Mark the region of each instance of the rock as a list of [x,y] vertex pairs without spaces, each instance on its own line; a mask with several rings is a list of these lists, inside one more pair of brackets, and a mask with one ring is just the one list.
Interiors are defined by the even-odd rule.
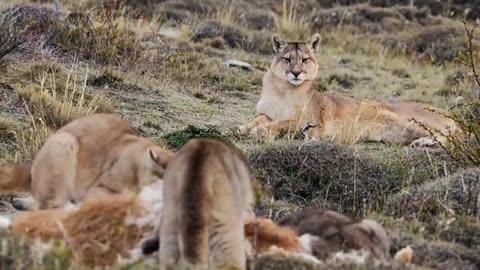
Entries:
[[161,27],[157,33],[158,36],[174,39],[180,38],[181,32],[178,28],[172,27]]
[[223,63],[227,67],[236,67],[246,71],[254,72],[254,68],[248,63],[242,61],[236,60],[229,60]]

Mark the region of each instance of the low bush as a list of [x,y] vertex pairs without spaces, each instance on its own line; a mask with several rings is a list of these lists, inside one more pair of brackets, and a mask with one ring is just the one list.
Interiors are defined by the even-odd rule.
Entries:
[[417,185],[436,178],[446,170],[452,170],[456,168],[446,168],[447,164],[441,161],[443,152],[439,152],[438,156],[432,153],[419,152],[413,153],[397,153],[377,151],[370,154],[363,150],[332,143],[296,143],[286,145],[278,144],[268,147],[255,149],[249,154],[249,159],[256,172],[260,182],[275,199],[287,202],[301,207],[314,206],[321,206],[352,215],[359,216],[373,210],[381,211],[387,200],[391,195],[399,192],[404,188],[411,185]]
[[225,141],[228,141],[227,137],[224,135],[213,126],[209,127],[198,127],[191,125],[182,130],[170,132],[162,136],[162,140],[164,141],[167,146],[173,149],[178,149],[184,144],[191,139],[196,138],[208,138],[217,139]]
[[417,186],[413,186],[405,191],[393,196],[388,203],[391,212],[394,216],[411,217],[423,221],[429,221],[436,220],[439,216],[466,215],[476,217],[480,217],[480,169],[476,168],[460,171],[450,176],[448,176]]

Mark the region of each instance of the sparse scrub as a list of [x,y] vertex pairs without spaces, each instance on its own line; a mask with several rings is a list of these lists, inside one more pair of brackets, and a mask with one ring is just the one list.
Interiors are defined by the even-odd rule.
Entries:
[[462,215],[466,215],[476,217],[480,217],[479,199],[480,189],[480,171],[476,168],[472,168],[464,171],[460,171],[455,174],[438,179],[432,182],[429,182],[419,186],[413,186],[405,192],[400,193],[394,196],[389,204],[395,216],[413,217],[422,221],[430,221],[435,220],[442,215],[450,217]]
[[256,53],[259,54],[270,55],[273,53],[273,49],[271,43],[271,33],[265,30],[261,30],[263,31],[253,31],[248,33],[248,42],[244,49],[248,52]]
[[194,33],[192,37],[192,41],[197,42],[201,41],[207,38],[211,38],[222,37],[227,45],[231,48],[242,48],[244,45],[245,35],[238,29],[232,26],[225,25],[218,21],[211,20],[204,23],[199,26]]
[[121,13],[122,5],[120,1],[110,0],[104,2],[101,9],[101,13],[94,18],[89,18],[88,14],[77,13],[76,17],[81,17],[74,20],[72,13],[59,23],[55,30],[56,34],[52,42],[53,45],[67,52],[74,52],[80,54],[80,56],[100,64],[115,65],[123,64],[126,65],[140,58],[144,48],[139,42],[137,34],[129,28],[130,21]]
[[[380,155],[376,158],[364,151],[345,146],[336,145],[332,143],[313,143],[291,143],[284,145],[275,145],[267,148],[254,150],[250,155],[249,159],[259,176],[258,178],[276,200],[281,200],[304,207],[311,206],[322,206],[349,214],[361,216],[370,211],[381,210],[388,197],[398,192],[405,186],[417,184],[437,177],[440,172],[432,157],[432,164],[421,155]],[[415,171],[411,166],[412,162],[418,166]],[[418,165],[423,160],[427,164]]]
[[40,46],[43,42],[48,42],[54,33],[51,30],[55,23],[53,11],[45,8],[40,8],[21,5],[17,5],[0,11],[0,60],[8,54],[20,49],[27,49],[34,50]]
[[109,102],[100,94],[92,95],[86,92],[85,82],[82,84],[73,74],[73,69],[66,78],[62,78],[55,73],[49,74],[44,73],[41,77],[40,85],[40,89],[33,87],[19,90],[18,93],[26,103],[31,114],[37,119],[41,119],[48,126],[55,129],[59,128],[71,121],[94,112],[112,112],[113,109]]
[[[455,162],[464,167],[479,166],[480,162],[480,101],[478,96],[472,96],[472,101],[466,102],[461,108],[451,109],[452,115],[450,118],[454,120],[456,124],[461,130],[463,134],[459,136],[458,132],[444,134],[447,138],[449,145],[442,147],[451,157]],[[478,57],[475,53],[476,48],[474,44],[475,38],[475,26],[469,29],[466,21],[463,21],[467,38],[466,43],[468,47],[466,60],[458,60],[472,71],[473,81],[479,88],[480,86],[479,72],[477,70]],[[437,130],[432,130],[426,129],[429,133],[438,132]],[[422,123],[418,123],[422,126]]]
[[390,232],[390,236],[392,239],[392,246],[391,250],[398,250],[403,247],[410,245],[415,250],[415,256],[413,261],[414,265],[436,269],[446,270],[453,269],[476,269],[480,263],[477,250],[467,248],[457,243],[444,242],[430,239],[427,240],[422,238],[415,234],[406,233],[402,231],[395,230]]
[[451,96],[456,97],[461,96],[467,98],[477,98],[480,94],[480,86],[476,82],[472,75],[466,72],[461,71],[457,71],[447,76],[444,81],[444,85],[435,93],[438,95],[447,97]]
[[372,7],[366,4],[360,4],[351,6],[341,6],[328,9],[323,9],[314,13],[311,18],[311,24],[316,28],[335,30],[346,26],[356,33],[366,33],[376,35],[381,35],[385,32],[404,30],[404,29],[413,27],[417,28],[421,24],[428,24],[428,14],[423,11],[407,7],[387,8]]
[[[418,60],[426,64],[426,62],[440,65],[454,61],[459,58],[463,60],[468,52],[468,44],[464,38],[462,29],[456,24],[450,25],[435,25],[404,33],[400,35],[391,36],[384,40],[383,43],[386,47],[391,49],[396,52],[413,56]],[[474,49],[479,48],[480,40],[472,40],[472,45]]]
[[17,125],[10,119],[0,117],[0,144],[10,144],[15,142],[15,134],[17,129]]
[[330,74],[326,80],[326,82],[329,84],[336,83],[340,85],[342,87],[346,89],[352,88],[355,83],[356,83],[358,79],[352,75],[350,74]]
[[32,117],[31,120],[30,127],[26,129],[19,131],[16,135],[16,146],[18,147],[15,160],[19,162],[26,161],[31,161],[46,140],[54,131],[54,130],[46,126],[44,122],[38,119]]
[[283,0],[282,14],[275,17],[276,30],[286,38],[292,40],[302,40],[308,38],[311,34],[311,28],[307,20],[303,16],[298,16],[297,11],[297,4],[296,0]]
[[8,248],[2,248],[0,252],[0,269],[50,269],[55,270],[66,269],[71,267],[72,253],[63,242],[54,242],[50,243],[52,249],[50,250],[43,244],[37,241],[32,241],[24,237],[15,236],[11,235],[3,229],[0,231],[2,246]]
[[14,23],[16,15],[14,11],[10,10],[2,10],[0,13],[0,60],[7,55],[15,50],[19,48],[19,47],[24,41],[20,35],[13,28],[15,27]]
[[14,159],[17,141],[17,137],[20,130],[19,126],[11,119],[4,117],[0,116],[0,160],[4,159],[6,160],[10,160]]
[[266,29],[270,30],[274,29],[275,25],[275,18],[274,13],[271,12],[266,10],[256,10],[252,11],[248,11],[243,13],[240,17],[241,22],[247,27],[254,30],[262,30]]
[[163,71],[170,76],[182,81],[191,80],[206,86],[210,86],[215,90],[223,92],[236,91],[243,91],[247,92],[259,87],[261,83],[261,76],[257,73],[249,73],[235,69],[227,69],[219,58],[209,56],[203,53],[192,50],[183,52],[173,53],[164,58],[159,61],[164,68]]

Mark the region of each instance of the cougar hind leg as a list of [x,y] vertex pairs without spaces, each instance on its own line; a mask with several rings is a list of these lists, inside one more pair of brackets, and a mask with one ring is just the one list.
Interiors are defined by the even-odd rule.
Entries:
[[77,139],[72,134],[62,132],[50,136],[38,153],[32,166],[32,195],[38,201],[40,209],[63,207],[71,198],[70,193],[74,186],[78,150],[79,146]]
[[217,230],[211,234],[211,243],[214,243],[210,246],[212,259],[215,266],[222,266],[229,267],[234,266],[240,269],[246,269],[246,257],[244,245],[245,244],[244,237],[244,224],[233,217],[222,224],[214,226]]

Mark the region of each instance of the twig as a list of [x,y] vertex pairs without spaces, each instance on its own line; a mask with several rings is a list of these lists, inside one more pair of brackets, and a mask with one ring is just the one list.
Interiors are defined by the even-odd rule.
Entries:
[[475,78],[476,83],[480,88],[480,77],[476,69],[475,62],[475,60],[474,53],[475,55],[473,42],[474,38],[474,34],[477,26],[478,25],[474,24],[471,29],[468,29],[467,23],[465,19],[466,18],[462,18],[462,22],[464,26],[465,31],[467,35],[468,43],[468,52],[469,60],[468,58],[469,63],[468,64],[462,61],[459,61],[460,63],[465,65],[471,69]]

